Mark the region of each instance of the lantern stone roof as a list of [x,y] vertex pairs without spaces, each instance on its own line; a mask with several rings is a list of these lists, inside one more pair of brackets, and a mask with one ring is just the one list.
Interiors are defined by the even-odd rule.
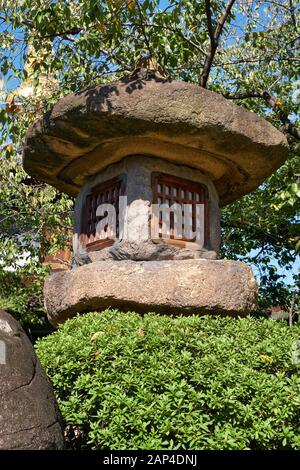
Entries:
[[25,145],[23,162],[25,170],[34,177],[45,182],[74,197],[90,177],[100,172],[105,168],[129,155],[144,155],[157,157],[200,170],[213,181],[219,195],[221,205],[227,204],[252,191],[280,166],[287,159],[288,145],[283,134],[264,119],[235,104],[216,93],[188,83],[161,78],[137,79],[125,77],[118,81],[100,85],[67,96],[59,100],[52,109],[32,124],[28,131]]

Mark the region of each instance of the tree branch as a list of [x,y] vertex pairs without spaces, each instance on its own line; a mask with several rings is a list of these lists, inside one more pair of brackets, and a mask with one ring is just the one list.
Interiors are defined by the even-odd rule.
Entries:
[[211,11],[211,7],[210,0],[205,0],[205,6],[207,23],[208,31],[210,39],[211,44],[213,44],[215,41],[213,27],[212,22]]
[[262,93],[254,91],[249,91],[247,92],[239,93],[232,95],[229,93],[224,93],[223,95],[226,99],[235,100],[241,100],[249,98],[263,98]]
[[[60,38],[74,43],[76,39],[72,35],[80,34],[84,30],[79,27],[74,27],[65,31],[55,33],[51,35],[38,36],[37,38],[41,39],[53,39],[56,37],[60,37]],[[111,59],[121,66],[124,70],[128,71],[132,71],[132,67],[125,63],[115,55],[112,51],[108,51],[104,49],[100,48],[99,51],[110,59]],[[22,23],[30,29],[34,29],[34,22],[30,20],[23,20]],[[0,19],[7,19],[0,16]]]
[[163,27],[153,24],[155,25],[151,25],[152,27],[156,27],[160,29],[163,29],[167,31],[170,31],[176,34],[179,34],[183,40],[187,42],[187,44],[188,44],[200,52],[201,52],[202,55],[206,56],[206,55],[205,51],[201,48],[201,46],[196,43],[184,34],[184,32],[180,29],[173,28],[167,27]]
[[297,23],[295,13],[295,8],[293,4],[293,0],[289,0],[289,8],[292,22],[295,29],[297,30]]
[[150,44],[149,36],[147,34],[144,22],[143,21],[143,16],[139,0],[137,0],[136,3],[138,10],[140,21],[140,25],[145,42],[149,55],[150,59],[153,56]]
[[[49,38],[53,38],[58,37],[64,40],[70,41],[71,42],[75,42],[76,40],[77,39],[70,35],[78,34],[84,31],[80,28],[73,28],[73,29],[66,31],[62,32],[58,32],[54,34],[51,36],[46,36],[40,37],[40,39]],[[122,70],[131,71],[132,71],[132,67],[125,63],[111,51],[109,51],[103,48],[99,48],[99,51],[110,59],[114,61],[124,69]]]
[[99,51],[103,54],[107,56],[109,58],[113,60],[118,64],[125,70],[128,71],[132,71],[132,67],[125,63],[111,51],[108,51],[102,48],[100,48]]
[[256,91],[250,91],[246,92],[240,93],[233,95],[229,93],[224,93],[223,96],[228,99],[235,100],[241,100],[251,98],[256,98],[263,99],[268,106],[274,111],[280,120],[284,127],[284,130],[295,139],[300,141],[300,132],[297,128],[290,120],[287,114],[278,107],[277,103],[277,99],[273,96],[267,91],[260,92]]
[[224,11],[218,23],[214,33],[213,32],[211,13],[211,7],[210,0],[205,0],[206,13],[208,30],[209,35],[210,39],[210,44],[207,52],[199,82],[199,85],[206,89],[207,83],[217,48],[219,44],[219,40],[223,30],[225,23],[227,19],[230,14],[232,7],[236,0],[228,0]]
[[217,44],[218,42],[223,30],[223,28],[228,17],[229,16],[234,3],[235,3],[235,0],[228,0],[228,2],[226,6],[223,14],[221,18],[218,22],[218,25],[216,29],[215,36],[215,40]]
[[230,62],[221,63],[217,63],[216,65],[221,67],[225,67],[230,65],[234,65],[252,63],[252,64],[259,63],[257,64],[264,63],[268,63],[271,59],[275,62],[299,62],[300,60],[298,57],[299,56],[293,57],[274,58],[274,56],[270,56],[270,57],[259,58],[253,59],[241,59]]
[[287,114],[279,108],[278,110],[277,107],[276,98],[266,91],[262,92],[262,96],[265,101],[272,109],[277,115],[279,118],[284,127],[285,131],[296,139],[300,141],[300,131],[296,127],[290,120]]

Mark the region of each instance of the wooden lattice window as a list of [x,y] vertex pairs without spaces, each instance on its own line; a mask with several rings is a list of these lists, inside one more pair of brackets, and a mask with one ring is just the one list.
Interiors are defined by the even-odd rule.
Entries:
[[[190,205],[188,218],[190,216],[189,224],[194,232],[196,229],[196,208],[197,204],[203,204],[204,208],[204,246],[208,245],[209,237],[209,195],[207,187],[202,184],[166,174],[153,174],[152,181],[153,204],[165,204],[171,207],[175,202],[182,206],[182,232],[184,235],[184,204]],[[174,213],[170,212],[170,225],[169,230],[165,235],[163,232],[163,225],[162,214],[160,211],[158,219],[159,229],[158,231],[159,237],[167,243],[178,245],[185,244],[185,242],[196,242],[195,238],[187,238],[183,235],[181,239],[174,238]]]
[[86,247],[87,251],[96,251],[113,244],[114,240],[108,237],[102,238],[100,239],[99,235],[96,231],[97,223],[107,215],[105,213],[102,217],[96,216],[98,206],[102,204],[111,204],[115,207],[116,215],[116,238],[119,234],[119,197],[125,194],[125,183],[124,178],[120,177],[121,178],[115,178],[106,182],[96,186],[92,189],[91,193],[87,196],[83,212],[81,234],[80,238],[82,245]]

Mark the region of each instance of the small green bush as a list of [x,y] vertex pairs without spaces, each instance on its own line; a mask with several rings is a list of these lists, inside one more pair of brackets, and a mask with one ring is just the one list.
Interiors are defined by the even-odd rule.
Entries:
[[253,318],[238,319],[206,316],[174,317],[151,314],[141,315],[108,310],[100,313],[92,313],[69,320],[54,333],[38,342],[37,352],[53,384],[65,422],[87,431],[82,444],[94,449],[300,449],[300,384],[299,367],[292,359],[292,344],[300,335],[299,325],[289,328],[285,323]]

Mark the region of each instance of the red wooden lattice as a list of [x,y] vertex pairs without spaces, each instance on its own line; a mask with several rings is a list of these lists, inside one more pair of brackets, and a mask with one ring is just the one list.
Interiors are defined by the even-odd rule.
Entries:
[[83,211],[82,226],[80,239],[82,244],[86,247],[87,251],[96,251],[113,244],[115,241],[107,237],[102,240],[96,232],[97,223],[106,216],[100,217],[96,216],[97,207],[101,204],[108,203],[114,205],[116,212],[116,235],[118,238],[119,228],[119,196],[124,195],[125,185],[122,178],[116,178],[99,185],[93,188],[91,193],[87,196],[85,206]]
[[[182,208],[182,232],[184,229],[184,209],[183,205],[187,204],[191,205],[191,224],[193,232],[196,228],[196,204],[204,204],[204,246],[207,245],[209,238],[209,195],[207,187],[201,184],[167,174],[154,174],[152,180],[153,203],[158,204],[166,204],[171,206],[175,203],[181,204]],[[171,211],[170,218],[170,233],[168,234],[168,238],[164,238],[164,234],[162,232],[162,213],[159,214],[159,238],[163,239],[166,243],[180,245],[186,242],[194,242],[196,239],[187,239],[183,237],[180,239],[174,239],[174,216]]]

